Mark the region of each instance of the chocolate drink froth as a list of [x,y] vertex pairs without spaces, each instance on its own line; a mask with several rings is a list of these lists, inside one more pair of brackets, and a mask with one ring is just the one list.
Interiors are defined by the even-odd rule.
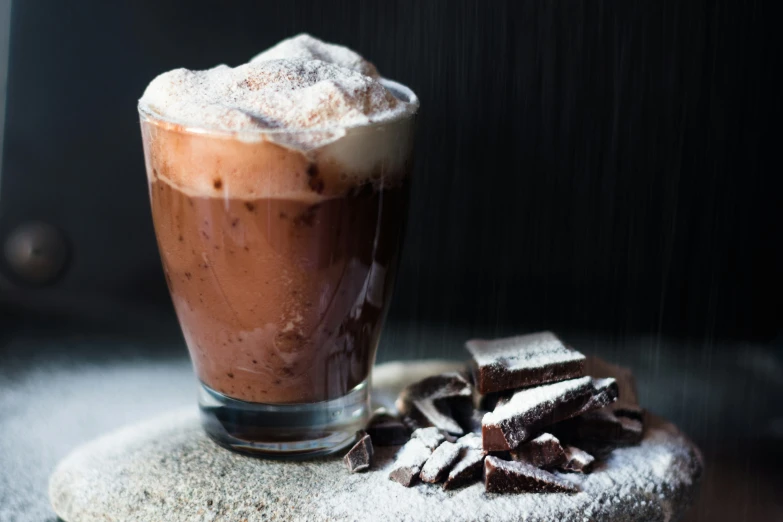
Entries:
[[[368,377],[374,358],[384,316],[391,293],[401,245],[408,194],[407,172],[385,172],[379,177],[397,180],[387,187],[382,183],[350,183],[334,172],[335,166],[303,158],[301,154],[267,142],[252,144],[226,138],[216,146],[214,138],[187,135],[175,126],[145,122],[145,144],[148,148],[152,212],[163,265],[175,308],[199,379],[210,388],[235,399],[264,403],[293,403],[316,402],[342,397]],[[241,185],[235,165],[252,165],[259,155],[264,156],[264,172],[273,172],[266,189],[244,190],[238,197],[231,189]],[[191,190],[181,182],[189,168],[198,168],[202,177],[212,171],[214,194]],[[210,153],[194,160],[192,151],[200,148],[199,140],[210,141]]]

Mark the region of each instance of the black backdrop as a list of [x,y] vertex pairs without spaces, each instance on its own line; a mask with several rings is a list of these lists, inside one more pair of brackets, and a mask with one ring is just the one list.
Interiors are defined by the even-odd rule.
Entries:
[[421,97],[416,175],[405,254],[392,314],[397,320],[452,322],[509,327],[592,329],[613,332],[660,332],[704,336],[722,335],[767,338],[780,327],[783,256],[779,232],[783,203],[774,183],[781,172],[778,145],[780,47],[769,5],[763,2],[674,0],[636,1],[459,1],[455,0],[190,2],[21,0],[13,3],[5,136],[0,195],[0,239],[24,220],[42,219],[61,227],[72,246],[72,259],[66,274],[52,287],[1,286],[5,300],[82,312],[116,302],[146,310],[170,309],[151,228],[135,102],[155,74],[175,67],[204,68],[223,62],[236,65],[279,40],[302,31],[355,48],[375,62],[385,75],[410,85]]

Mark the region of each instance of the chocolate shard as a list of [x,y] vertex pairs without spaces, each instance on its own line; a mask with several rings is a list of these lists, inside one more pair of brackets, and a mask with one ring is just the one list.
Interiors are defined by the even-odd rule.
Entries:
[[369,422],[366,430],[372,440],[374,445],[379,446],[393,446],[405,444],[410,439],[410,432],[405,424],[399,419],[387,413],[381,413],[372,417]]
[[571,379],[583,376],[585,356],[566,346],[553,332],[541,332],[532,334],[496,340],[471,340],[466,343],[466,347],[473,357],[473,375],[476,388],[482,394],[538,385]]
[[581,473],[587,473],[591,470],[595,460],[593,456],[582,450],[573,446],[567,445],[565,448],[566,461],[561,465],[561,470]]
[[433,452],[419,439],[410,439],[402,448],[398,454],[394,464],[389,475],[390,480],[397,482],[406,487],[412,486],[419,475],[422,467]]
[[505,461],[493,456],[487,456],[484,461],[485,488],[487,492],[498,493],[543,492],[577,492],[578,488],[573,484],[560,478],[553,474],[537,468],[530,464],[523,462]]
[[351,473],[366,471],[372,466],[374,456],[373,445],[370,436],[364,432],[357,432],[358,440],[355,445],[351,448],[345,456],[344,462]]
[[458,372],[449,372],[443,374],[432,376],[412,384],[402,390],[396,402],[397,409],[404,415],[423,425],[433,426],[456,435],[462,435],[465,431],[463,426],[469,425],[469,420],[473,410],[473,388],[466,376]]
[[457,460],[449,472],[443,487],[446,490],[456,489],[479,480],[481,476],[486,454],[483,450],[463,447]]
[[618,417],[611,409],[606,408],[590,412],[581,416],[559,424],[552,428],[559,437],[570,442],[578,442],[605,443],[611,445],[631,445],[640,442],[643,436],[643,426],[640,421],[627,417]]
[[429,483],[436,483],[442,481],[447,475],[452,466],[458,458],[460,454],[460,446],[451,442],[443,441],[435,450],[423,466],[420,475],[421,481]]
[[592,378],[593,395],[577,415],[580,415],[598,409],[603,408],[615,402],[618,397],[618,387],[615,378]]
[[512,460],[526,462],[540,468],[552,468],[557,467],[565,463],[567,459],[565,451],[556,437],[549,433],[545,433],[520,446],[515,450],[511,452]]
[[420,428],[414,431],[411,436],[411,439],[415,439],[419,440],[432,451],[433,451],[446,439],[437,427],[429,427],[427,428]]
[[570,418],[580,413],[585,405],[592,397],[595,390],[590,377],[579,378],[518,391],[512,397],[508,403],[485,415],[482,421],[482,430],[483,446],[486,451],[504,451],[516,449],[522,443],[530,439],[548,425]]

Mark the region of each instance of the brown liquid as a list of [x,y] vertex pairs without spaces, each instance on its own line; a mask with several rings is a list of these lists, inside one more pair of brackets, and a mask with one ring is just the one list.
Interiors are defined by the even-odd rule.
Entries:
[[343,396],[369,376],[396,271],[407,203],[407,184],[378,192],[368,185],[313,203],[314,199],[236,199],[190,195],[155,177],[151,183],[152,210],[160,252],[172,297],[198,377],[212,389],[239,400],[266,403],[318,402]]

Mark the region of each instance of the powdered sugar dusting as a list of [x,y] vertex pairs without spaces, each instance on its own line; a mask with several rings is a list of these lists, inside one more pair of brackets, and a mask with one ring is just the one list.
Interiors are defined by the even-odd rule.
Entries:
[[443,441],[431,455],[422,468],[421,473],[421,479],[425,482],[437,482],[447,474],[450,467],[456,461],[460,454],[460,445],[447,441]]
[[584,360],[585,356],[577,351],[566,347],[558,337],[550,331],[488,341],[484,340],[471,340],[466,343],[466,347],[479,367],[490,366],[499,362],[510,371],[521,369],[540,368],[566,362]]
[[592,381],[590,376],[579,378],[522,390],[515,393],[508,402],[499,406],[493,411],[486,414],[483,419],[483,424],[498,424],[505,420],[524,415],[538,408],[547,407],[554,407],[555,403],[565,395],[587,388],[592,390]]
[[315,60],[336,64],[374,78],[378,78],[379,74],[375,66],[353,50],[343,46],[326,43],[307,34],[300,34],[291,38],[284,40],[267,50],[260,53],[252,59],[251,63],[255,62],[282,59],[292,59]]

